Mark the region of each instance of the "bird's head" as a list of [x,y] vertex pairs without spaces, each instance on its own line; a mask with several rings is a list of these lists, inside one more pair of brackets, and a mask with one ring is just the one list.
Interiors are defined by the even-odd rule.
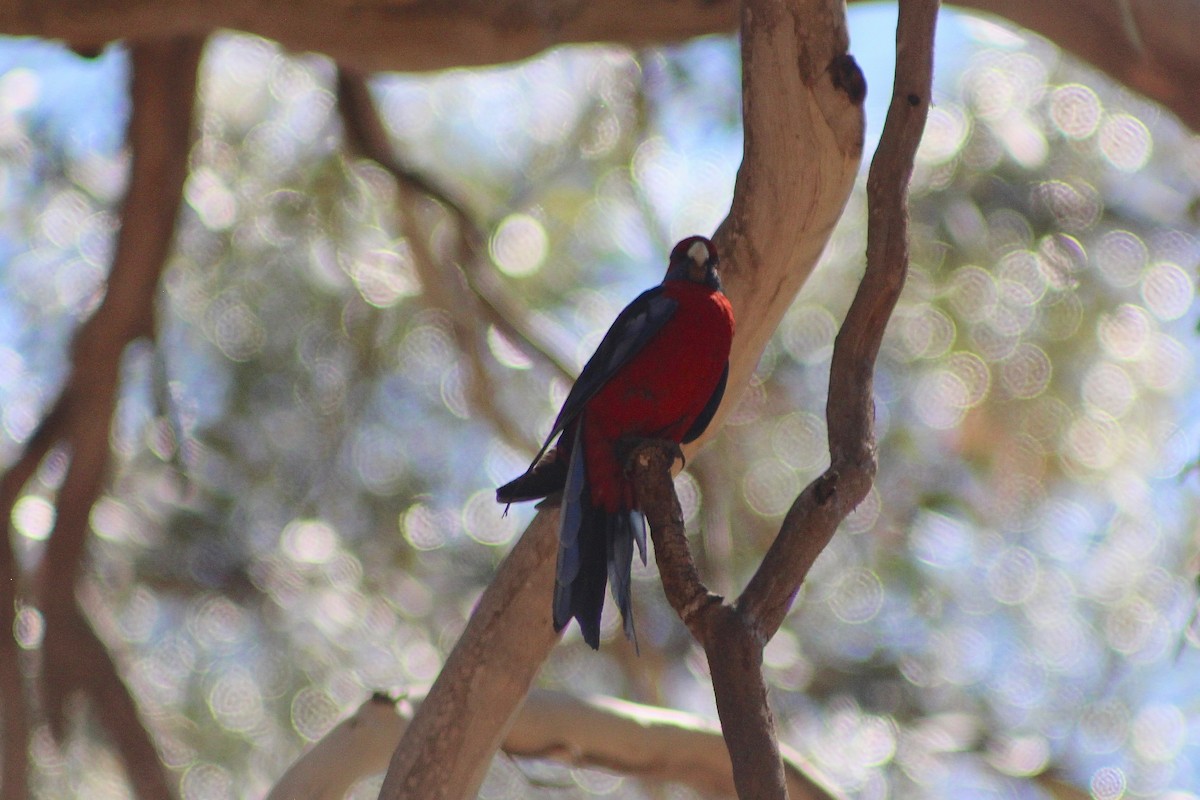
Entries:
[[710,240],[701,236],[691,236],[680,241],[672,250],[666,276],[666,280],[687,280],[706,285],[715,290],[721,290],[721,284],[717,269],[719,261],[716,248]]

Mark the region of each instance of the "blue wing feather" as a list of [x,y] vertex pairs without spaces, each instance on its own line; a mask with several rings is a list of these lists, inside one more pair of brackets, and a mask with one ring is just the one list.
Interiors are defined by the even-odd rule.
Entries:
[[[631,605],[631,566],[635,545],[644,565],[646,561],[646,530],[641,512],[627,511],[611,514],[592,506],[586,475],[582,423],[571,427],[589,401],[613,376],[651,341],[676,312],[679,302],[665,295],[661,286],[645,291],[620,313],[574,384],[550,432],[534,460],[534,467],[556,437],[566,431],[572,438],[563,484],[553,618],[555,630],[561,630],[575,617],[586,642],[595,649],[599,647],[600,622],[606,584],[611,584],[612,594],[623,618],[625,633],[637,645]],[[724,378],[710,403],[709,420],[724,388]],[[504,499],[506,487],[502,487],[497,496]]]
[[554,613],[556,629],[563,627],[571,618],[570,589],[579,572],[582,560],[582,551],[580,540],[587,514],[587,485],[582,442],[577,430],[563,493],[560,515],[559,542]]
[[663,294],[663,287],[659,285],[643,292],[620,313],[573,385],[550,432],[532,463],[536,464],[552,442],[582,411],[587,402],[635,355],[643,349],[673,316],[678,306],[677,301]]

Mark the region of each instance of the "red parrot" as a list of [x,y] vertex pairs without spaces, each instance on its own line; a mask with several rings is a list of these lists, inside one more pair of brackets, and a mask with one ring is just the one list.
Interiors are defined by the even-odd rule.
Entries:
[[[725,391],[734,325],[732,307],[721,290],[716,249],[709,239],[695,235],[680,241],[672,250],[664,282],[640,295],[619,314],[569,393],[538,455],[525,473],[497,490],[497,500],[504,504],[545,497],[561,489],[562,498],[553,621],[558,632],[576,617],[586,643],[597,650],[605,585],[611,580],[613,597],[622,615],[626,636],[635,640],[630,601],[631,565],[634,544],[646,564],[645,526],[617,450],[621,440],[648,438],[688,443],[701,435],[716,412]],[[556,435],[558,444],[547,450]]]

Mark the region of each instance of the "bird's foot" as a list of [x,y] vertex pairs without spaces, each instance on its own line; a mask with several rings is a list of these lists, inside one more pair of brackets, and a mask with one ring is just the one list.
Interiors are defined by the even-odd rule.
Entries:
[[672,456],[672,465],[675,460],[681,460],[683,467],[686,467],[686,458],[679,443],[668,439],[640,437],[631,436],[622,438],[617,445],[617,453],[620,460],[627,472],[633,459],[640,451],[647,449],[656,449]]

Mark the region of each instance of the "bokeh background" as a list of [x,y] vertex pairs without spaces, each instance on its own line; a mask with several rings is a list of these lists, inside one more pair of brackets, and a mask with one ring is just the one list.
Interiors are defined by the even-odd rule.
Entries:
[[[115,654],[186,800],[260,797],[299,753],[374,690],[419,691],[432,682],[490,574],[533,512],[519,506],[503,517],[492,491],[526,466],[570,385],[563,372],[579,369],[620,307],[661,276],[666,251],[682,235],[711,232],[727,211],[742,148],[737,40],[710,37],[668,49],[561,48],[518,66],[420,76],[378,75],[372,83],[399,161],[456,197],[485,234],[488,257],[471,279],[503,287],[522,301],[505,312],[541,354],[482,317],[465,321],[432,290],[405,231],[424,230],[436,255],[453,261],[456,221],[442,204],[404,194],[378,165],[345,154],[330,61],[240,34],[213,38],[202,66],[198,127],[176,245],[159,294],[159,344],[130,346],[111,442],[118,458],[108,491],[92,511],[91,563],[82,598],[93,623]],[[884,344],[876,386],[881,465],[877,485],[824,552],[766,658],[782,740],[809,756],[854,798],[1200,798],[1200,629],[1195,625],[1200,438],[1196,283],[1200,139],[1163,112],[1027,34],[948,12],[941,19],[935,98],[913,181],[913,272]],[[125,178],[126,54],[117,46],[88,61],[50,43],[0,39],[0,464],[12,464],[65,379],[69,336],[102,296]],[[713,590],[734,593],[750,576],[796,493],[826,466],[824,396],[833,337],[862,270],[866,198],[860,184],[821,265],[783,322],[727,427],[677,481],[694,547]],[[593,654],[571,630],[542,673],[544,686],[608,694],[715,715],[703,657],[663,600],[652,565],[634,572],[642,655],[634,658],[609,612],[605,647]],[[35,782],[40,797],[126,798],[122,769],[84,715],[61,750],[44,727],[34,735]],[[501,756],[483,786],[485,798],[692,798],[690,791]],[[868,73],[868,155],[877,139],[890,88],[894,9],[851,8],[852,49]],[[66,454],[52,453],[13,512],[12,531],[22,562],[35,565],[51,527]],[[36,651],[43,628],[35,606],[18,610],[17,640]],[[475,324],[487,347],[464,347],[463,326]],[[356,786],[354,797],[375,797],[376,778]]]

